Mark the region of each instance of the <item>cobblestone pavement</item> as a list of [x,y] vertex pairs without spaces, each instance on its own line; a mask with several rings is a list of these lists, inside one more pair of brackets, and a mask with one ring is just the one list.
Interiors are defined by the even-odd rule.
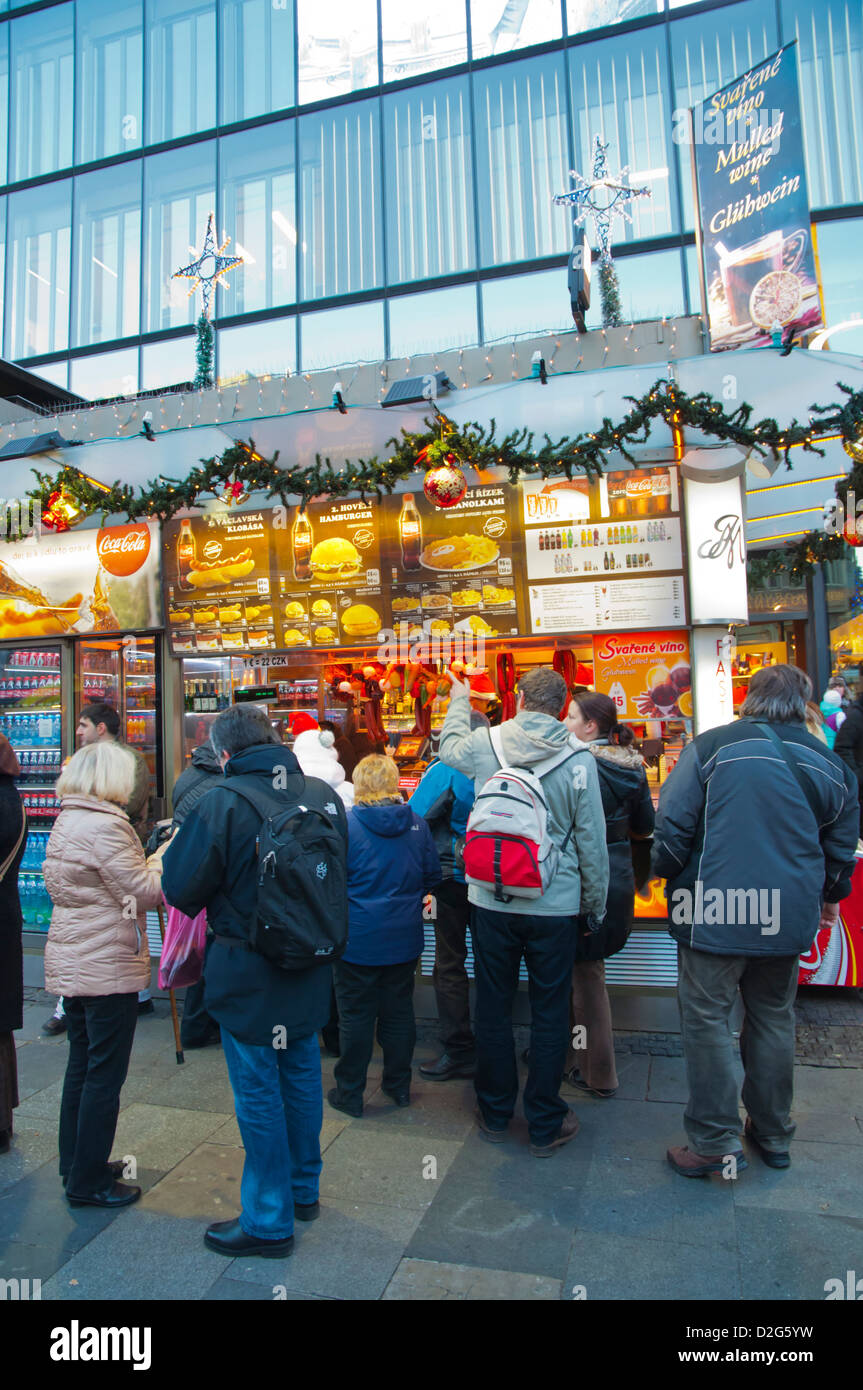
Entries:
[[[16,1036],[21,1092],[12,1150],[0,1158],[0,1278],[40,1279],[42,1300],[440,1300],[706,1300],[824,1299],[826,1282],[861,1268],[863,1125],[863,1087],[852,1067],[860,1067],[859,998],[801,998],[794,1109],[797,1128],[789,1171],[770,1170],[744,1140],[748,1167],[734,1180],[686,1180],[672,1171],[664,1158],[667,1145],[684,1143],[685,1070],[677,1034],[620,1032],[617,1037],[620,1088],[614,1101],[601,1101],[563,1087],[581,1125],[576,1139],[545,1162],[531,1157],[520,1105],[503,1144],[489,1146],[477,1133],[472,1082],[429,1083],[415,1074],[410,1108],[396,1109],[381,1090],[381,1058],[377,1049],[371,1063],[362,1119],[349,1119],[324,1105],[321,1220],[297,1228],[295,1253],[289,1260],[225,1259],[202,1245],[205,1225],[238,1214],[243,1152],[221,1048],[193,1052],[177,1067],[167,1000],[156,999],[155,1014],[139,1020],[112,1156],[135,1160],[142,1201],[119,1213],[67,1207],[57,1173],[57,1117],[67,1052],[65,1041],[41,1034],[52,1000],[35,989],[28,992],[23,1029]],[[421,1025],[416,1062],[438,1055],[433,1024]],[[332,1059],[321,1056],[325,1092],[332,1083]],[[519,1046],[527,1046],[527,1029],[518,1031]]]

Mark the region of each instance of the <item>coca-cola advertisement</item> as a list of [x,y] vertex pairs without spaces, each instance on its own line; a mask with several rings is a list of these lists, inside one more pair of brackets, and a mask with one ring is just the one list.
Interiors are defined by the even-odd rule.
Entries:
[[159,544],[156,522],[139,523],[73,531],[50,537],[44,532],[4,546],[0,552],[0,640],[152,629],[160,626]]

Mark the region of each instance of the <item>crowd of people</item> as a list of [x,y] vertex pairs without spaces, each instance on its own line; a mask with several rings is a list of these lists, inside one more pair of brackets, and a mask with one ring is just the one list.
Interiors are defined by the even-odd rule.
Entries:
[[[398,1107],[410,1106],[416,1030],[412,994],[427,916],[433,918],[440,1057],[418,1069],[428,1081],[474,1080],[477,1133],[488,1143],[506,1143],[520,1090],[512,1016],[522,961],[529,977],[530,1034],[523,1102],[531,1155],[547,1159],[576,1138],[580,1122],[561,1087],[610,1102],[619,1088],[604,962],[624,947],[632,927],[635,890],[653,876],[665,878],[670,930],[678,945],[678,993],[689,1094],[683,1122],[689,1144],[668,1148],[668,1161],[681,1176],[696,1177],[745,1169],[730,1021],[738,997],[745,1013],[740,1039],[746,1142],[772,1168],[790,1165],[796,964],[821,926],[834,926],[854,868],[863,784],[863,702],[833,682],[818,707],[807,675],[793,666],[773,665],[754,674],[737,721],[694,737],[663,784],[656,815],[642,759],[612,700],[538,667],[520,678],[515,716],[494,728],[485,714],[488,693],[455,676],[437,753],[408,802],[399,791],[396,763],[379,748],[361,748],[305,715],[290,750],[260,709],[240,704],[220,713],[174,789],[171,836],[145,850],[137,830],[140,773],[109,706],[87,707],[78,728],[80,745],[56,784],[61,807],[47,850],[43,876],[55,907],[45,951],[46,988],[62,997],[69,1051],[60,1112],[60,1172],[69,1204],[119,1208],[140,1197],[109,1159],[141,1001],[150,979],[145,913],[163,900],[191,918],[206,911],[208,931],[202,981],[186,991],[183,1046],[222,1043],[245,1153],[239,1217],[209,1226],[204,1241],[220,1253],[281,1257],[292,1250],[294,1223],[317,1218],[324,1095],[318,1033],[337,1058],[327,1103],[347,1116],[361,1117],[375,1035],[383,1051],[382,1091]],[[0,1150],[9,1146],[17,1095],[12,1030],[21,1026],[20,912],[15,884],[26,832],[13,749],[0,737]],[[473,1020],[467,969],[469,933],[476,981]]]

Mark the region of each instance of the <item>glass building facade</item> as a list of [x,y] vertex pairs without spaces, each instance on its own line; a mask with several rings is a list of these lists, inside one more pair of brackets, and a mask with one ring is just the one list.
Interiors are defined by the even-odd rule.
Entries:
[[[171,275],[200,247],[210,210],[245,262],[216,293],[217,371],[221,379],[430,352],[573,326],[564,276],[571,235],[569,215],[550,200],[569,186],[568,170],[589,168],[594,134],[610,142],[611,168],[626,166],[653,191],[614,232],[624,311],[633,320],[700,310],[689,147],[675,142],[683,111],[788,41],[797,39],[807,171],[829,323],[858,316],[863,308],[863,0],[445,0],[174,0],[67,0],[35,6],[0,0],[0,278],[2,354],[90,398],[157,388],[192,376],[194,324],[201,300]],[[837,340],[838,348],[863,351],[863,327]]]

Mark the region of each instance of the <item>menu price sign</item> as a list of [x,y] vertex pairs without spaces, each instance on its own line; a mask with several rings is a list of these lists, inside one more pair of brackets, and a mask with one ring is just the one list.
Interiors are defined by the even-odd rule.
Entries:
[[521,629],[514,561],[518,548],[513,489],[503,485],[470,487],[460,504],[445,510],[433,506],[421,493],[389,498],[384,504],[387,533],[388,578],[392,581],[392,611],[394,623],[404,620],[438,636],[460,632],[485,637],[516,635]]
[[595,635],[593,639],[594,685],[597,692],[610,696],[617,706],[619,720],[636,719],[691,718],[693,714],[689,641],[687,633],[678,631],[639,631],[626,634]]
[[282,643],[285,647],[354,645],[377,641],[379,632],[387,626],[388,612],[381,584],[379,510],[368,501],[359,499],[312,504],[302,513],[298,507],[288,518],[287,527],[274,531],[274,563],[278,576],[278,608],[282,631]]
[[700,232],[711,350],[769,344],[773,330],[807,331],[822,323],[805,168],[795,48],[793,41],[693,108],[693,129]]
[[163,542],[167,616],[173,652],[214,653],[273,648],[278,645],[271,594],[270,543],[272,511],[220,512],[165,522]]
[[520,483],[524,525],[544,524],[549,526],[588,519],[590,512],[590,480],[584,476],[572,478],[525,480]]
[[678,570],[682,569],[682,549],[680,520],[674,516],[608,523],[603,522],[536,528],[527,531],[525,539],[528,576],[533,580],[613,573],[631,574],[637,572]]
[[550,633],[593,630],[604,627],[633,628],[685,624],[685,608],[682,576],[670,575],[631,579],[617,578],[592,582],[528,585],[531,627],[533,633]]

